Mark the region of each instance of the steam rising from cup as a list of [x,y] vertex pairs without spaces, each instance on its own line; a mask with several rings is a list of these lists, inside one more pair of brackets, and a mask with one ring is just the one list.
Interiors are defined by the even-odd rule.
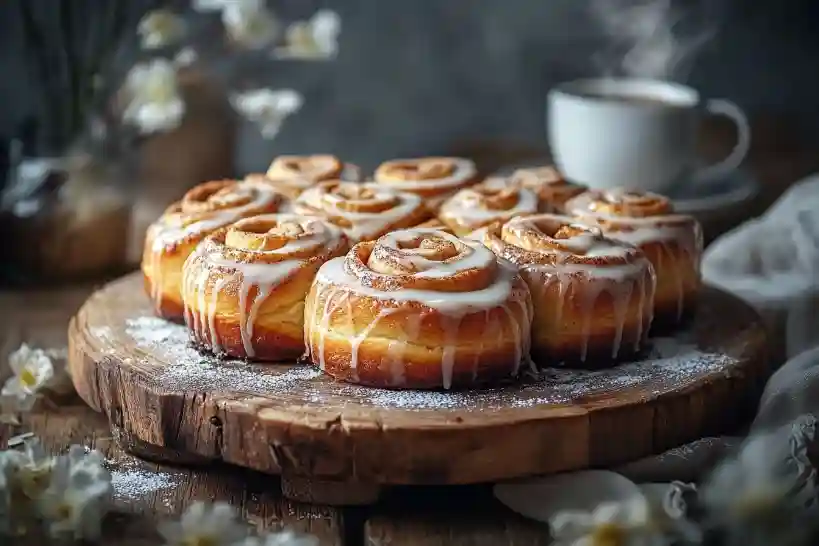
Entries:
[[716,25],[711,17],[709,21],[697,20],[695,11],[685,12],[674,7],[671,0],[591,0],[592,15],[599,23],[610,42],[610,47],[595,59],[605,77],[624,76],[658,79],[669,79],[684,80],[687,76],[695,56],[716,34]]

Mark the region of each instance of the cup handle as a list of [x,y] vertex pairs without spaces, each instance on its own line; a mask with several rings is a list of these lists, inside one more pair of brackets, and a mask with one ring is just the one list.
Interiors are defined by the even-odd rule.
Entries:
[[728,117],[736,124],[738,136],[736,145],[727,157],[718,163],[700,169],[697,173],[697,179],[702,180],[721,176],[734,170],[740,165],[749,151],[751,140],[751,128],[747,117],[740,107],[731,101],[720,99],[708,99],[705,104],[705,111],[712,115]]

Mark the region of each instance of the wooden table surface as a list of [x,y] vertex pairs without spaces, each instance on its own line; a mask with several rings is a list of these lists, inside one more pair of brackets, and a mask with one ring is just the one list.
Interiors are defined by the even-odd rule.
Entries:
[[[180,513],[194,500],[225,500],[235,505],[249,522],[261,528],[287,527],[317,535],[325,546],[338,544],[378,546],[429,545],[505,545],[548,544],[546,527],[517,516],[494,500],[488,487],[402,488],[390,489],[376,506],[341,509],[295,503],[281,498],[276,478],[225,466],[198,469],[169,467],[143,462],[123,453],[113,441],[105,419],[88,408],[77,398],[56,406],[39,409],[26,417],[21,427],[0,426],[0,448],[13,434],[32,431],[55,451],[76,442],[100,450],[110,462],[115,479],[117,512],[105,521],[105,544],[129,546],[161,544],[153,530],[156,519]],[[43,348],[65,348],[67,322],[96,286],[84,285],[59,289],[0,293],[2,324],[0,331],[0,380],[8,375],[6,356],[24,342]],[[804,147],[786,125],[775,119],[761,119],[757,124],[755,145],[748,166],[763,185],[762,195],[747,211],[748,217],[758,214],[795,180],[819,168],[819,155]],[[717,127],[710,133],[711,149],[730,146],[731,132]]]

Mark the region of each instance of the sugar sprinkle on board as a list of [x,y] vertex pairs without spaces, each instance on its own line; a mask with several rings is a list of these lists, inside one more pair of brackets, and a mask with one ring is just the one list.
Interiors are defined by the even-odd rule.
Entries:
[[[201,352],[190,344],[186,327],[152,316],[142,316],[128,319],[125,331],[140,352],[168,363],[159,380],[160,386],[169,390],[216,391],[232,392],[264,397],[276,392],[299,391],[303,398],[318,404],[353,399],[359,405],[407,410],[458,410],[506,408],[525,408],[551,404],[564,404],[601,394],[638,388],[648,396],[682,387],[700,377],[719,372],[726,372],[738,361],[729,355],[699,351],[687,332],[682,332],[673,338],[655,338],[650,354],[641,361],[620,365],[613,368],[593,371],[550,368],[515,385],[471,391],[423,391],[378,389],[336,382],[310,366],[265,364],[259,365],[233,359],[223,359]],[[93,330],[93,335],[103,339],[110,335],[105,326]]]

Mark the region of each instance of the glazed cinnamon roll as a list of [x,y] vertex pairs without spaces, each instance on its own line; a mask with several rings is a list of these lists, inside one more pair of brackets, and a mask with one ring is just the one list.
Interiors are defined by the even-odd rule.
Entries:
[[464,236],[480,228],[496,222],[504,222],[516,216],[535,213],[538,209],[538,199],[534,192],[526,188],[508,185],[499,184],[496,179],[490,179],[482,183],[461,190],[442,204],[438,215],[439,219],[458,236]]
[[305,318],[306,339],[310,360],[328,374],[345,381],[374,386],[398,388],[449,388],[487,383],[515,377],[528,359],[532,309],[529,290],[512,265],[498,260],[494,254],[476,241],[464,241],[444,232],[426,229],[410,229],[390,233],[375,241],[359,243],[344,257],[329,261],[320,269],[307,300]]
[[445,199],[453,195],[460,189],[472,185],[478,181],[478,174],[474,163],[468,159],[449,157],[431,157],[418,159],[403,159],[388,161],[380,165],[375,172],[375,181],[389,186],[397,190],[413,193],[423,198],[425,204],[431,211],[435,212]]
[[304,354],[304,301],[317,271],[327,260],[344,254],[349,249],[346,237],[340,229],[319,218],[284,214],[270,214],[243,219],[208,236],[188,258],[183,269],[182,294],[186,322],[194,340],[214,353],[263,361],[293,360]]
[[183,264],[195,247],[209,234],[240,219],[264,213],[276,212],[284,198],[268,185],[261,183],[225,180],[204,183],[195,187],[186,193],[180,201],[170,206],[161,217],[148,228],[143,253],[141,266],[144,276],[146,290],[153,302],[157,313],[168,320],[181,321],[183,317],[181,293],[181,278]]
[[539,366],[576,365],[587,367],[603,367],[632,356],[642,350],[652,321],[652,305],[655,288],[655,275],[652,265],[639,249],[604,237],[600,229],[575,224],[576,219],[552,214],[542,214],[515,218],[503,225],[496,224],[478,231],[474,235],[499,256],[516,264],[531,290],[535,310],[532,333],[532,355]]
[[673,206],[667,197],[651,193],[616,189],[605,191],[589,191],[567,202],[566,206],[569,212],[586,223],[591,223],[600,227],[606,236],[635,245],[641,249],[653,264],[657,275],[657,290],[655,298],[655,326],[661,328],[678,324],[691,313],[696,302],[700,284],[700,265],[703,243],[701,226],[693,217],[674,213]]
[[355,165],[343,162],[335,156],[329,155],[312,155],[310,156],[280,156],[273,161],[265,174],[251,174],[246,177],[247,181],[267,182],[289,199],[295,199],[305,190],[322,181],[340,179],[350,181],[361,181],[360,169]]
[[391,188],[372,183],[357,183],[334,181],[320,183],[304,192],[292,205],[295,213],[321,216],[342,229],[351,241],[356,242],[376,239],[387,232],[414,226],[427,219],[429,215],[419,196],[409,193],[397,191]]
[[539,200],[539,212],[560,213],[565,212],[565,202],[587,190],[583,186],[566,181],[556,168],[551,166],[517,169],[508,180],[509,184],[526,188],[535,192]]

